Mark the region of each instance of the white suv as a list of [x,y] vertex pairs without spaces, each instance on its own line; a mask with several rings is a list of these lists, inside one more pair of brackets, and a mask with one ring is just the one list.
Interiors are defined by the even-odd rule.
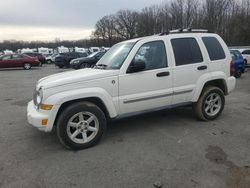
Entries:
[[197,117],[202,120],[212,120],[218,117],[223,110],[225,102],[225,95],[229,94],[235,87],[236,82],[233,76],[233,68],[230,63],[232,59],[228,48],[222,39],[216,34],[201,31],[187,30],[183,30],[164,34],[135,39],[119,43],[113,46],[103,57],[94,69],[86,69],[62,73],[46,77],[38,81],[35,92],[33,101],[29,102],[27,110],[28,122],[42,131],[50,132],[54,126],[57,132],[58,137],[62,144],[68,148],[75,149],[83,149],[95,145],[100,139],[106,128],[107,120],[147,111],[190,104],[193,105],[194,112]]

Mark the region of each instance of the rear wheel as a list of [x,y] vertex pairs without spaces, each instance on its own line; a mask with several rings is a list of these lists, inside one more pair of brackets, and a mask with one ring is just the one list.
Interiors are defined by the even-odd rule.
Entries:
[[58,119],[57,124],[57,135],[61,143],[67,148],[75,150],[85,149],[93,146],[97,144],[100,140],[102,136],[106,129],[106,120],[105,116],[103,112],[99,107],[92,103],[88,102],[80,102],[71,105],[62,111]]
[[234,76],[237,78],[240,78],[242,74],[242,71],[240,70],[238,70],[235,74]]
[[25,63],[23,66],[24,69],[27,70],[31,69],[31,64],[29,63]]
[[193,104],[193,109],[195,114],[198,119],[206,121],[216,119],[222,112],[224,108],[225,100],[224,94],[222,90],[220,88],[212,86],[207,86],[203,91],[199,99],[196,103]]

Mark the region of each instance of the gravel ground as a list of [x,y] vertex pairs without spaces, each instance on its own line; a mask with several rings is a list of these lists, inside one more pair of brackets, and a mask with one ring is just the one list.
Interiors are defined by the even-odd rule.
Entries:
[[9,70],[0,70],[0,181],[0,187],[31,187],[42,188],[47,187],[116,188],[120,187],[129,188],[152,188],[157,187],[170,188],[187,188],[191,187],[214,188],[250,188],[250,182],[250,71],[245,73],[242,78],[237,80],[237,88],[231,95],[227,96],[225,109],[220,118],[211,122],[200,122],[195,119],[190,108],[186,107],[156,112],[119,120],[111,123],[107,132],[100,144],[92,148],[76,152],[64,149],[57,140],[56,135],[40,132],[28,124],[26,118],[26,104],[32,97],[35,84],[38,79],[65,70],[56,68],[52,65],[45,66],[27,71],[21,69]]

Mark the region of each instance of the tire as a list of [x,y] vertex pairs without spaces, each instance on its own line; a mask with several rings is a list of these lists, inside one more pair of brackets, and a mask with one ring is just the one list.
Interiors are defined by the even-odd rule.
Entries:
[[56,130],[58,138],[62,145],[69,149],[76,150],[86,149],[95,145],[99,142],[106,129],[107,124],[106,118],[103,112],[99,107],[92,103],[88,102],[79,102],[71,105],[64,109],[59,116],[57,122],[56,126]]
[[65,67],[62,65],[57,66],[62,69],[63,68]]
[[51,60],[47,60],[47,64],[52,64],[52,61]]
[[247,60],[245,58],[244,61],[245,65],[247,65]]
[[23,68],[26,70],[30,70],[31,68],[31,64],[29,63],[24,63]]
[[80,66],[80,69],[88,68],[90,66],[86,63],[82,63]]
[[241,70],[238,70],[235,74],[234,76],[237,78],[240,78],[242,74]]
[[220,88],[212,86],[207,86],[202,92],[200,97],[197,102],[193,104],[193,110],[196,117],[200,120],[207,121],[216,119],[222,112],[224,108],[225,102],[225,97],[223,92]]

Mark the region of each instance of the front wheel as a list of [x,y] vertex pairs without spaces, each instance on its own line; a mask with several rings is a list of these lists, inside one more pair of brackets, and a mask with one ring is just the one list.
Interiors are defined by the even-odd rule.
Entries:
[[83,63],[80,65],[80,69],[89,68],[89,65],[87,63]]
[[195,114],[198,119],[205,121],[213,120],[217,118],[222,112],[224,108],[225,102],[225,97],[223,92],[220,88],[212,86],[207,86],[203,91],[199,99],[196,103],[193,104],[193,109]]
[[29,63],[25,63],[23,66],[24,69],[27,70],[31,69],[31,64]]
[[47,60],[47,64],[52,64],[52,60]]
[[99,107],[92,103],[88,102],[80,102],[71,105],[62,111],[58,118],[57,125],[57,135],[61,143],[67,148],[75,150],[85,149],[93,146],[97,144],[100,140],[102,136],[106,129],[106,120],[105,116],[103,112]]
[[245,58],[244,61],[245,65],[247,65],[247,60]]

